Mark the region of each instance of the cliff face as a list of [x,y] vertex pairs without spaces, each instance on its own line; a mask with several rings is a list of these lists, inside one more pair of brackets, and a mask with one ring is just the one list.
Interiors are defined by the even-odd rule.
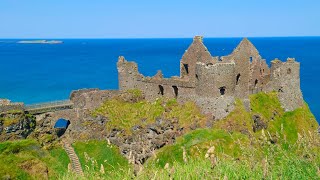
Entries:
[[9,140],[22,139],[26,138],[36,127],[35,119],[31,116],[24,114],[24,112],[12,112],[12,113],[0,115],[0,141],[5,141]]

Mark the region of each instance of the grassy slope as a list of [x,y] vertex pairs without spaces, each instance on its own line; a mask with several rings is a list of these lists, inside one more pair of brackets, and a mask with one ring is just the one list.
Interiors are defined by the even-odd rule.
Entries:
[[[320,163],[320,141],[318,135],[314,133],[318,125],[307,105],[292,112],[284,112],[277,97],[277,93],[268,93],[270,94],[259,93],[250,97],[252,112],[246,112],[241,100],[237,100],[235,110],[226,118],[215,123],[213,129],[199,129],[191,132],[177,139],[177,143],[165,147],[158,151],[156,156],[148,160],[144,167],[144,169],[137,177],[137,179],[179,179],[183,177],[186,179],[208,179],[228,177],[230,179],[275,179],[279,178],[288,179],[319,179],[318,167]],[[107,101],[103,108],[101,108],[95,111],[111,118],[112,123],[116,124],[119,117],[128,121],[118,126],[129,131],[131,125],[139,124],[141,119],[145,118],[148,123],[153,122],[154,118],[161,115],[168,118],[177,118],[182,121],[182,125],[197,118],[202,118],[197,116],[198,111],[196,111],[193,104],[179,105],[174,101],[164,102],[163,100],[159,100],[153,104],[145,102],[136,103],[132,106],[123,102],[119,102],[112,107]],[[257,113],[268,126],[268,129],[253,132],[253,124],[252,116]],[[131,179],[132,173],[124,172],[115,173],[108,179]],[[211,160],[204,157],[209,148],[215,146],[214,156],[215,164]]]
[[[167,164],[174,166],[175,172],[174,177],[185,175],[191,178],[199,177],[214,178],[222,178],[225,176],[232,179],[260,178],[277,178],[281,177],[287,179],[295,178],[300,179],[320,178],[319,176],[318,167],[320,163],[320,143],[319,136],[315,133],[318,125],[307,105],[292,112],[284,112],[277,97],[277,93],[260,93],[250,96],[252,112],[246,112],[244,107],[241,101],[237,101],[235,110],[224,119],[217,122],[212,129],[199,129],[183,136],[179,138],[174,145],[164,147],[157,153],[157,157],[150,159],[147,163],[145,172],[142,173],[141,178],[154,176],[155,171],[158,171],[157,175],[159,179],[169,178],[170,170],[162,168]],[[251,118],[253,114],[259,114],[264,122],[268,125],[267,130],[261,130],[254,133],[252,129],[253,122]],[[204,158],[206,151],[213,146],[215,147],[215,155],[217,162],[214,169],[210,169],[210,161]],[[183,161],[183,156],[187,158],[187,162]],[[275,139],[277,139],[275,144],[270,143]],[[186,149],[184,156],[182,146]]]
[[[101,141],[94,140],[86,142],[77,142],[73,144],[73,145],[81,163],[83,169],[86,174],[89,174],[89,177],[100,176],[102,177],[114,175],[119,175],[122,173],[126,173],[131,171],[131,166],[129,166],[127,159],[122,156],[119,152],[118,148],[112,145],[108,145],[106,141]],[[101,165],[103,167],[105,174],[101,173]]]
[[312,132],[317,130],[318,126],[319,126],[315,118],[311,112],[307,104],[302,107],[290,112],[284,112],[282,108],[275,92],[266,94],[262,93],[256,94],[251,96],[252,113],[260,114],[265,122],[268,123],[268,130],[271,134],[275,134],[278,132],[282,136],[279,138],[288,140],[290,143],[294,143],[298,138],[298,133],[301,134],[310,131]]
[[62,175],[67,172],[67,167],[69,160],[65,152],[61,148],[57,148],[50,151],[43,150],[37,142],[33,140],[21,140],[23,141],[5,142],[0,144],[0,177],[9,176],[13,179],[41,179],[45,177],[46,171],[48,171],[48,174],[51,179],[56,179]]
[[132,133],[131,128],[136,125],[144,126],[151,123],[155,122],[156,118],[164,118],[172,120],[174,119],[178,119],[181,126],[185,127],[191,123],[189,122],[197,122],[202,127],[205,123],[205,118],[200,112],[199,108],[192,102],[188,102],[183,105],[178,104],[175,99],[159,99],[152,103],[145,101],[141,101],[133,103],[122,101],[118,99],[112,99],[105,102],[100,108],[96,109],[93,113],[94,116],[101,115],[108,117],[110,121],[107,124],[107,129],[117,128],[122,129],[128,134]]

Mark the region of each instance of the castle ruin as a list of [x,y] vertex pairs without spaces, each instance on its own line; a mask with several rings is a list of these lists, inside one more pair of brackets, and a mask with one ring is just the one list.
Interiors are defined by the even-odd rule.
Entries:
[[252,43],[245,37],[230,55],[220,57],[216,56],[212,56],[203,43],[203,38],[200,36],[195,36],[192,43],[184,54],[180,62],[180,77],[164,78],[162,72],[158,71],[156,75],[152,77],[146,77],[139,73],[137,63],[125,60],[124,56],[119,57],[117,65],[119,80],[119,90],[140,89],[145,95],[146,99],[151,101],[161,97],[176,98],[179,102],[194,101],[201,109],[206,114],[211,114],[217,119],[221,119],[228,115],[234,108],[234,103],[236,99],[241,99],[248,111],[250,111],[250,106],[249,95],[261,92],[267,92],[274,91],[278,92],[279,99],[283,108],[287,111],[291,111],[299,107],[303,106],[304,102],[300,88],[300,63],[296,62],[294,58],[288,58],[285,63],[277,59],[271,61],[271,68],[269,68],[265,60],[260,56],[258,51]]

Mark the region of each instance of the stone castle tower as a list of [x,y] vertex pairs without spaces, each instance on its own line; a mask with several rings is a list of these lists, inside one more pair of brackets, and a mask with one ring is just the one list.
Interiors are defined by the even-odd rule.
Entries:
[[215,118],[220,119],[226,116],[233,110],[235,99],[241,99],[249,112],[250,108],[249,95],[263,91],[264,92],[277,91],[283,108],[287,111],[291,111],[302,106],[304,102],[300,88],[300,64],[292,58],[288,58],[286,62],[282,62],[276,59],[271,62],[270,70],[265,60],[261,58],[258,51],[250,41],[245,37],[230,55],[219,57],[217,56],[213,57],[203,43],[203,38],[200,36],[195,36],[192,43],[184,54],[180,62],[180,77],[163,78],[161,70],[154,77],[146,77],[139,73],[137,63],[126,61],[124,57],[120,56],[117,65],[119,77],[119,86],[120,90],[139,89],[143,92],[148,100],[154,100],[159,97],[176,98],[179,102],[194,101],[201,108],[204,113],[215,115]]

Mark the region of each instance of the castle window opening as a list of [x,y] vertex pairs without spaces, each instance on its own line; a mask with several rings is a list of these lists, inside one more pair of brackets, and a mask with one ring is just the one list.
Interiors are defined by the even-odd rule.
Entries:
[[164,89],[162,85],[159,85],[159,93],[158,94],[164,95]]
[[226,90],[226,87],[224,86],[219,88],[221,96],[222,95],[224,95]]
[[195,75],[197,80],[199,80],[198,74]]
[[287,74],[291,74],[291,68],[290,68],[288,69],[287,70]]
[[258,82],[257,78],[255,81],[255,85],[254,86],[256,87],[258,83]]
[[240,72],[236,77],[236,85],[238,85],[240,78],[241,74],[240,76]]
[[279,92],[283,92],[283,87],[282,87],[277,91]]
[[250,62],[254,61],[253,60],[253,57],[250,57]]
[[189,74],[189,69],[188,64],[183,64],[184,68],[186,73]]
[[172,87],[174,91],[175,96],[177,99],[178,95],[178,87],[176,86],[172,86]]

